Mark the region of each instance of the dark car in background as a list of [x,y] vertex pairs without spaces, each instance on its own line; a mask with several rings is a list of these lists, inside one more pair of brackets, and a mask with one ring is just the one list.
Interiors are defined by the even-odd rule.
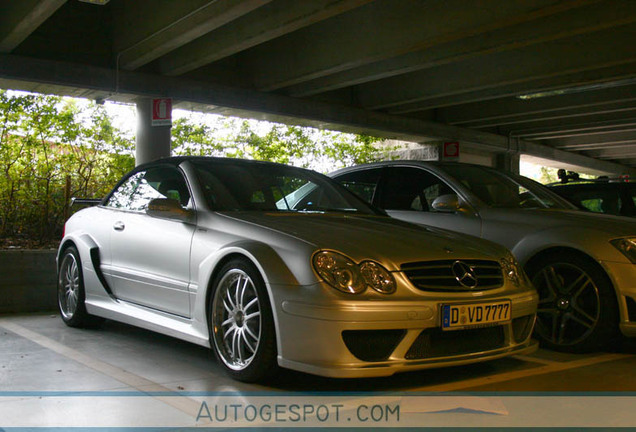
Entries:
[[592,179],[577,179],[570,181],[566,180],[561,182],[548,185],[552,191],[558,194],[572,203],[581,209],[593,212],[622,216],[636,217],[636,183],[630,182],[626,179],[610,179],[606,178]]

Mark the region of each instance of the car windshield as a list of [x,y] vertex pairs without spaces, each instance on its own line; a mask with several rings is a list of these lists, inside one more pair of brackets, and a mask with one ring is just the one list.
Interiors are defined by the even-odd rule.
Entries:
[[458,164],[443,166],[444,170],[467,188],[482,201],[489,206],[499,208],[543,208],[574,209],[577,208],[539,184],[527,178],[509,173],[500,171],[485,167]]
[[208,205],[213,211],[319,212],[345,212],[371,214],[379,214],[378,210],[374,209],[340,185],[328,178],[313,171],[281,165],[260,163],[216,160],[218,161],[197,161],[195,164],[198,180],[203,191]]

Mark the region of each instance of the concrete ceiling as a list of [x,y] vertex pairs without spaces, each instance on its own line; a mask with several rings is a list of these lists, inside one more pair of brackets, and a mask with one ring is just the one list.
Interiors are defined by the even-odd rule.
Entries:
[[636,1],[632,0],[265,0],[109,0],[104,6],[77,0],[0,0],[0,87],[87,97],[129,101],[138,96],[166,96],[175,98],[176,106],[326,127],[418,141],[430,139],[456,140],[493,152],[521,152],[535,157],[561,160],[567,165],[588,167],[599,171],[636,173],[636,51]]

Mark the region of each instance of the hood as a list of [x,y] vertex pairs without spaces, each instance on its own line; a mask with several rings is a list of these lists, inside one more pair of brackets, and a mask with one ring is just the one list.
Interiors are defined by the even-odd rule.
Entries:
[[367,259],[371,259],[381,263],[388,269],[398,270],[401,263],[418,261],[450,259],[482,259],[499,260],[507,253],[506,249],[489,241],[466,235],[435,228],[426,228],[383,216],[366,216],[335,213],[285,213],[234,212],[224,214],[234,219],[257,225],[265,229],[284,234],[313,245],[317,249],[335,250],[345,254],[357,262]]
[[636,220],[632,218],[610,215],[589,212],[578,210],[550,209],[504,209],[490,208],[482,213],[482,217],[496,220],[515,221],[515,223],[527,224],[541,230],[545,229],[562,227],[573,228],[580,228],[586,230],[593,230],[605,232],[611,237],[636,235]]

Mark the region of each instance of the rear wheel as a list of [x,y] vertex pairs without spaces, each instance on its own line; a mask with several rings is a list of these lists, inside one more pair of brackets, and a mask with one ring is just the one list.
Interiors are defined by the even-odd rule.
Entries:
[[265,285],[257,269],[248,261],[241,259],[235,259],[224,265],[213,283],[214,292],[211,297],[210,314],[210,327],[212,343],[216,357],[229,375],[238,380],[248,382],[261,381],[273,376],[277,370],[275,329],[270,305]]
[[536,259],[528,265],[527,271],[539,295],[539,302],[535,335],[545,347],[561,351],[584,352],[607,347],[610,343],[615,341],[618,333],[618,310],[614,290],[608,278],[601,268],[592,259],[576,254],[559,253],[553,252]]
[[79,254],[77,250],[74,246],[70,246],[63,251],[58,272],[57,294],[58,300],[58,307],[61,317],[65,324],[71,327],[93,327],[101,323],[104,319],[90,315],[86,310],[85,303],[85,293],[81,262]]

